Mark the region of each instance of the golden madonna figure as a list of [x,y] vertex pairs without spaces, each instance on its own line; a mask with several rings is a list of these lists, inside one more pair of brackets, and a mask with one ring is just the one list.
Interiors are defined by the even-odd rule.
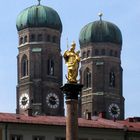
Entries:
[[77,79],[76,79],[78,75],[78,71],[80,59],[79,53],[81,52],[79,51],[75,52],[75,49],[76,45],[74,41],[71,45],[71,46],[70,50],[65,51],[64,55],[63,56],[65,60],[65,62],[68,68],[68,75],[66,77],[69,83],[77,83]]

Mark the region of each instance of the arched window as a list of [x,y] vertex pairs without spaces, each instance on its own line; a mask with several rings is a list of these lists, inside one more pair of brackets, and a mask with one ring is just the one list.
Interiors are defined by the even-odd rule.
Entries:
[[48,75],[49,75],[53,76],[54,74],[54,61],[51,59],[49,59],[48,62]]
[[53,36],[53,43],[56,43],[56,36]]
[[91,87],[91,73],[88,67],[84,72],[84,86],[87,88]]
[[112,70],[109,75],[109,86],[111,87],[115,87],[115,74]]
[[43,35],[42,34],[38,34],[37,40],[39,41],[39,42],[43,40]]
[[21,61],[21,76],[23,77],[28,75],[28,60],[26,55],[24,55]]
[[95,54],[96,56],[99,55],[99,50],[97,49],[95,49]]
[[90,50],[88,50],[87,55],[87,57],[90,57]]
[[82,54],[82,58],[85,58],[86,56],[86,52],[83,52]]
[[105,49],[102,49],[101,51],[102,55],[105,55]]
[[47,35],[47,41],[50,42],[51,40],[51,39],[50,35]]
[[113,50],[110,50],[110,56],[113,56]]
[[20,45],[23,44],[23,37],[20,38],[20,44],[19,42]]
[[27,36],[25,36],[24,39],[24,43],[28,42],[27,41]]
[[118,53],[119,52],[115,51],[115,57],[118,57]]
[[35,34],[31,34],[30,37],[30,42],[34,42],[36,37],[35,38]]

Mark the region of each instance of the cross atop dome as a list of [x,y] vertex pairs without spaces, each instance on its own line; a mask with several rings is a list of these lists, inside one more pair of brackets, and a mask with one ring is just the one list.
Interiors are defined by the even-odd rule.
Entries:
[[38,5],[40,5],[41,0],[38,0]]

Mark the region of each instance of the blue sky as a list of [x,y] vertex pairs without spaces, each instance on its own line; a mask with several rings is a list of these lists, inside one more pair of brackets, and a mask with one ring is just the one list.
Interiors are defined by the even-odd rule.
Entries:
[[[51,7],[56,10],[59,14],[61,18],[63,26],[63,30],[61,42],[62,54],[66,48],[66,40],[68,37],[70,43],[75,40],[79,48],[79,44],[78,40],[80,31],[83,26],[93,21],[98,20],[98,13],[103,11],[103,19],[115,23],[119,27],[122,33],[123,37],[122,57],[123,77],[123,94],[125,98],[125,111],[126,117],[136,116],[140,116],[140,110],[139,106],[140,102],[140,56],[139,51],[140,53],[140,27],[139,29],[140,21],[140,9],[139,11],[140,4],[140,0],[127,1],[129,0],[113,0],[111,1],[103,0],[47,0],[42,0],[41,4]],[[15,112],[16,106],[16,96],[17,74],[17,62],[16,57],[18,53],[17,46],[18,48],[18,37],[16,27],[16,18],[20,11],[30,6],[38,3],[37,0],[5,0],[1,2],[0,15],[0,65],[0,100],[0,112]],[[65,68],[64,71],[65,74]]]

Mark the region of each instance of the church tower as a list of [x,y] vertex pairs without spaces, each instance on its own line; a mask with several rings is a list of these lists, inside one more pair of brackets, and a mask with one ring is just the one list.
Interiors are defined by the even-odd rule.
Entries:
[[123,70],[121,66],[121,59],[122,41],[122,37],[120,29],[114,24],[103,20],[101,18],[102,14],[100,14],[100,19],[101,20],[92,22],[83,27],[80,33],[79,42],[80,42],[81,54],[81,71],[80,69],[81,82],[84,86],[81,96],[81,114],[83,117],[88,113],[89,113],[93,116],[103,115],[101,116],[108,119],[120,119],[118,120],[124,119],[124,98],[122,92],[122,74]]
[[22,114],[40,115],[44,115],[63,116],[64,114],[63,95],[61,92],[60,88],[62,84],[62,58],[61,53],[60,42],[62,30],[62,24],[59,16],[57,12],[53,9],[49,7],[41,5],[39,0],[39,4],[27,8],[20,13],[17,18],[16,24],[18,32],[19,38],[19,43],[18,50],[19,52],[17,57],[18,73],[17,97],[17,113]]

